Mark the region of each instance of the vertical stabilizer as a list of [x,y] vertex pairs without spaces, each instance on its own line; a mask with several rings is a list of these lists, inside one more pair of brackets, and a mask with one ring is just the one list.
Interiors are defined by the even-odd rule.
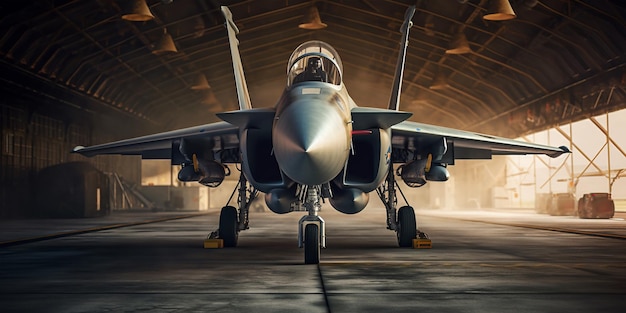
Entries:
[[400,96],[402,84],[403,74],[406,57],[406,53],[408,45],[409,31],[410,27],[412,27],[412,22],[411,20],[415,12],[416,8],[415,6],[410,6],[405,13],[405,17],[403,25],[401,27],[400,31],[402,34],[402,38],[400,42],[400,49],[396,66],[393,85],[388,109],[398,111],[399,109]]
[[239,32],[239,31],[232,18],[232,14],[228,7],[224,6],[221,6],[221,10],[226,20],[225,26],[227,27],[229,42],[231,53],[235,80],[239,105],[239,110],[246,110],[252,108],[246,82],[238,46],[239,42],[236,36]]

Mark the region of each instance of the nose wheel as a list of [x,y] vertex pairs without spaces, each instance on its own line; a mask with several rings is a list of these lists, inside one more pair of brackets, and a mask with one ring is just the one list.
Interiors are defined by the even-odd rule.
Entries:
[[304,204],[309,214],[304,216],[299,220],[298,241],[299,248],[304,248],[304,264],[319,264],[320,260],[320,249],[325,247],[325,222],[318,214],[321,208],[319,201],[320,197],[320,186],[302,186],[300,191],[305,200]]
[[318,225],[314,224],[309,224],[305,226],[304,237],[304,254],[305,264],[319,264],[320,258],[320,243],[319,241],[320,237],[320,233]]
[[318,264],[320,260],[320,249],[325,247],[325,221],[318,215],[316,210],[314,214],[310,214],[302,217],[299,222],[299,229],[298,236],[300,248],[304,248],[304,258],[305,264]]

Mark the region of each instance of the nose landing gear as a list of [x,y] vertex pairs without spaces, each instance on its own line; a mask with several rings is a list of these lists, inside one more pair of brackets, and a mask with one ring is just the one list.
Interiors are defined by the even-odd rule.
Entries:
[[308,210],[308,215],[303,216],[299,222],[298,240],[299,248],[304,248],[304,258],[305,264],[319,264],[320,258],[320,248],[326,248],[325,222],[318,214],[321,209],[320,200],[320,186],[303,186],[302,194],[305,195],[304,206]]

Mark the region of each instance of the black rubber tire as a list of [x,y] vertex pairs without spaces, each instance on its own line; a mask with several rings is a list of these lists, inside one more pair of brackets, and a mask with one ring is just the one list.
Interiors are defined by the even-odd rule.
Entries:
[[412,247],[413,241],[416,237],[417,231],[414,209],[409,206],[404,206],[399,209],[398,214],[398,225],[397,233],[398,245],[401,247]]
[[320,256],[320,246],[319,241],[320,237],[318,225],[314,224],[308,224],[305,226],[304,237],[304,260],[305,264],[319,264]]
[[222,208],[220,215],[219,224],[219,238],[223,239],[224,247],[236,247],[238,238],[238,216],[237,209],[231,206],[227,206]]

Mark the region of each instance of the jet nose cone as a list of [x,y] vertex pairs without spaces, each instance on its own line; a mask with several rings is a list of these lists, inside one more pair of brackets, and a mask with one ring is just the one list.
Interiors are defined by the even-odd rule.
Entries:
[[323,102],[312,102],[297,102],[292,104],[283,111],[276,123],[273,133],[273,143],[275,156],[280,167],[287,176],[298,183],[306,185],[318,185],[330,181],[340,173],[343,168],[348,157],[349,149],[347,128],[338,111]]

